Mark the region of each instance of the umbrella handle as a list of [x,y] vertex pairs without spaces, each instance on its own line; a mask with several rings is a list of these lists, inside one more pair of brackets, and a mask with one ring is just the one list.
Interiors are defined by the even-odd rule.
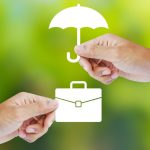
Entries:
[[80,56],[77,55],[77,58],[73,59],[70,57],[70,52],[67,52],[67,60],[72,63],[75,63],[79,61],[80,60]]

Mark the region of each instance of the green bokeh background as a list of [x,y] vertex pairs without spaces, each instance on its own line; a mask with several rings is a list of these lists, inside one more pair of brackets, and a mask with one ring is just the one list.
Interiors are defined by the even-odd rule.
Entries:
[[41,150],[41,149],[48,150],[150,150],[150,83],[138,83],[122,79],[117,79],[115,82],[108,86],[103,85],[88,76],[79,65],[78,63],[72,64],[66,61],[66,51],[72,51],[72,55],[75,56],[73,50],[76,43],[76,29],[72,28],[68,28],[64,30],[57,28],[48,30],[49,23],[55,14],[68,7],[77,5],[79,3],[82,5],[92,8],[100,12],[105,18],[109,25],[109,30],[101,28],[94,29],[84,28],[81,30],[82,42],[86,41],[106,33],[113,33],[133,41],[147,47],[149,46],[150,36],[150,8],[149,10],[150,1],[146,0],[73,0],[1,0],[0,3],[0,100],[1,102],[19,92],[24,91],[46,96],[54,98],[56,88],[68,88],[71,81],[76,80],[83,80],[87,82],[89,87],[94,88],[99,87],[103,89],[103,119],[102,123],[54,123],[46,135],[34,143],[30,144],[18,138],[0,146],[0,150],[12,150],[10,149],[19,150],[34,150],[32,149]]

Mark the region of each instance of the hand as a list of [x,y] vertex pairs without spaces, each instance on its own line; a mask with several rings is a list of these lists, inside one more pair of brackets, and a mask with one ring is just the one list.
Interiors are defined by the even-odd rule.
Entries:
[[88,42],[87,42],[75,47],[75,51],[80,57],[81,55],[80,61],[80,65],[88,72],[90,76],[99,81],[100,81],[105,84],[109,84],[120,76],[130,80],[143,82],[147,82],[150,81],[150,50],[134,43],[127,40],[111,34],[107,34],[102,36]]
[[29,142],[33,142],[47,132],[49,127],[50,127],[54,120],[54,111],[56,110],[57,106],[57,101],[44,97],[36,95],[23,92],[22,92],[9,99],[1,104],[0,105],[0,143],[3,143],[12,139],[18,136],[25,140]]

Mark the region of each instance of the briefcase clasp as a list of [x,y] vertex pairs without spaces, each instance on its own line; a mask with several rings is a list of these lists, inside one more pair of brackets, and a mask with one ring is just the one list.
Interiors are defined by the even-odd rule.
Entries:
[[82,107],[82,101],[77,100],[76,102],[75,100],[75,107],[80,108],[78,107]]

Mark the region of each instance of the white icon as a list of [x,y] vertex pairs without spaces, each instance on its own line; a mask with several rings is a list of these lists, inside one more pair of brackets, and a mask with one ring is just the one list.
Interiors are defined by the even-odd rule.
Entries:
[[[68,27],[73,27],[77,28],[77,45],[80,45],[80,29],[83,27],[89,27],[93,29],[100,27],[108,28],[108,25],[106,21],[102,15],[98,12],[90,8],[81,6],[78,4],[77,6],[68,8],[63,10],[56,15],[54,17],[51,22],[49,26],[49,29],[54,27],[58,27],[64,29]],[[67,52],[67,60],[72,63],[75,63],[79,61],[80,57],[78,55],[76,59],[72,59],[70,56],[70,52]]]
[[[70,88],[59,88],[55,90],[55,99],[58,100],[59,104],[59,106],[57,110],[56,111],[56,122],[101,122],[102,120],[102,92],[100,88],[87,88],[87,83],[83,81],[72,81],[70,84]],[[84,86],[84,88],[76,88],[72,87],[76,84],[83,84]]]

